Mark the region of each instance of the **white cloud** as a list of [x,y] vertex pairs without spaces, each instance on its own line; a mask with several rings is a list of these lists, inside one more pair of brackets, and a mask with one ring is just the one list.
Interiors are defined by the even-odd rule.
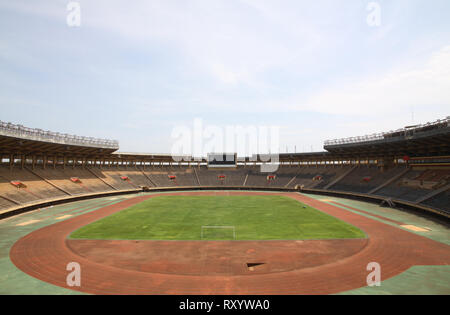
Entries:
[[[217,121],[224,124],[233,116],[251,118],[253,113],[279,121],[288,116],[292,119],[283,130],[287,143],[313,144],[317,150],[323,138],[347,136],[383,131],[410,123],[412,108],[419,123],[447,116],[450,102],[450,45],[423,59],[438,44],[448,43],[448,29],[441,27],[438,35],[434,32],[440,23],[425,31],[419,36],[413,20],[398,21],[404,14],[405,4],[383,4],[383,14],[391,12],[393,6],[401,7],[401,12],[383,15],[382,26],[377,29],[365,27],[366,12],[364,5],[339,1],[257,0],[132,0],[81,0],[81,29],[69,34],[66,23],[68,0],[36,0],[0,1],[0,9],[5,15],[14,10],[20,13],[16,23],[6,22],[5,35],[10,30],[20,36],[4,36],[0,42],[0,61],[26,69],[36,69],[46,74],[50,72],[83,75],[86,86],[105,82],[110,99],[103,100],[104,104],[120,102],[126,105],[130,114],[124,117],[123,110],[115,112],[111,105],[105,109],[117,121],[132,121],[133,125],[123,125],[131,130],[149,127],[155,119],[177,123],[185,117],[191,118],[194,112],[203,115],[227,113]],[[36,79],[36,84],[23,84],[35,79],[20,72],[12,72],[0,77],[6,87],[15,86],[13,97],[0,97],[0,103],[27,103],[66,102],[51,93],[43,97],[32,91],[46,83]],[[304,111],[311,117],[311,126],[300,125],[295,121]],[[84,102],[89,103],[93,96],[101,95],[97,88],[92,96],[87,88]],[[148,56],[146,68],[133,65]],[[53,52],[67,53],[67,58],[55,58]],[[367,73],[369,62],[378,73]],[[157,129],[167,128],[159,121]],[[90,34],[81,39],[75,34]],[[75,81],[75,88],[84,85]],[[420,17],[428,22],[429,16]],[[279,112],[290,113],[283,117]],[[44,34],[43,39],[34,34]],[[58,67],[52,67],[56,59]],[[33,32],[35,25],[39,32]]]
[[[220,83],[234,85],[240,83],[254,85],[261,73],[270,68],[282,66],[290,62],[306,65],[309,56],[313,56],[315,50],[321,42],[321,37],[317,30],[301,18],[304,13],[301,9],[304,5],[295,1],[282,6],[268,2],[217,0],[211,1],[197,0],[183,1],[177,0],[127,1],[115,1],[107,0],[85,1],[81,0],[81,27],[98,29],[120,36],[124,42],[134,41],[136,45],[144,46],[149,44],[168,45],[176,48],[197,70],[208,74]],[[38,5],[30,5],[18,0],[1,6],[18,11],[60,20],[63,27],[67,13],[64,2],[43,1]]]
[[336,114],[359,114],[366,113],[377,114],[388,113],[392,114],[404,112],[413,108],[424,110],[434,108],[436,113],[444,116],[448,113],[450,106],[450,46],[447,46],[431,55],[426,63],[405,69],[396,69],[382,75],[354,79],[332,87],[327,87],[304,100],[289,106],[291,109],[316,111],[321,113]]

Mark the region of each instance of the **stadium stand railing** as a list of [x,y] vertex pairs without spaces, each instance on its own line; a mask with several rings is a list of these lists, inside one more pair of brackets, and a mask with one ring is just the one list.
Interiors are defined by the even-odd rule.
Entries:
[[119,143],[115,140],[99,139],[91,137],[86,137],[41,130],[42,129],[24,127],[24,126],[7,122],[0,121],[0,135],[30,140],[63,144],[68,145],[83,146],[103,148],[114,149],[119,149]]
[[450,117],[432,122],[421,125],[414,126],[402,128],[395,131],[391,131],[387,132],[377,133],[369,135],[352,137],[331,140],[327,140],[323,143],[325,147],[330,146],[342,145],[347,144],[358,143],[362,143],[383,140],[388,139],[394,137],[404,137],[420,132],[429,131],[434,129],[445,128],[450,127]]

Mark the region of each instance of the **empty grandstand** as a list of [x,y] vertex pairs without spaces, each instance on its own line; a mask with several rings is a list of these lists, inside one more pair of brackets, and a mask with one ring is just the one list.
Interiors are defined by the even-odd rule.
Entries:
[[117,152],[119,144],[115,141],[66,135],[0,122],[0,214],[4,217],[23,211],[36,208],[44,204],[100,196],[107,194],[133,193],[145,190],[178,189],[251,189],[302,190],[307,192],[335,194],[355,198],[364,198],[379,202],[387,199],[392,200],[395,205],[450,216],[449,190],[450,186],[450,117],[433,123],[406,128],[391,132],[368,136],[326,141],[324,147],[326,151],[314,153],[294,153],[280,154],[278,170],[270,173],[262,173],[259,166],[264,162],[260,159],[240,158],[239,163],[211,168],[206,157],[200,160],[183,156],[183,163],[178,162],[181,158],[163,154],[138,154]]

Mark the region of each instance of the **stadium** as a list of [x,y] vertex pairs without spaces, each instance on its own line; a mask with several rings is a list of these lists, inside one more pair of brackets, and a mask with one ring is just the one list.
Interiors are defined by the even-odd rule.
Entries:
[[[344,312],[361,310],[356,303],[338,303],[349,296],[450,295],[450,18],[450,0],[395,0],[209,0],[0,0],[0,297],[18,310],[51,309],[44,297],[136,296],[144,301],[139,312],[201,312],[256,311],[282,313],[282,309],[309,312],[305,302],[311,301],[311,311],[341,305]],[[109,303],[94,303],[104,313],[107,306],[121,307],[129,314],[137,303],[114,300]],[[402,303],[395,299],[401,313],[417,306],[417,301]],[[77,303],[76,310],[93,311],[91,304]],[[315,297],[341,300],[320,304]],[[22,302],[31,294],[37,302]],[[19,296],[18,304],[11,301],[12,296]],[[67,309],[55,307],[61,314]],[[365,305],[382,305],[371,301]]]
[[[117,141],[76,136],[41,130],[4,122],[0,123],[0,229],[2,237],[1,266],[2,294],[79,294],[234,295],[364,294],[450,294],[450,245],[448,241],[450,209],[450,117],[441,120],[378,134],[326,141],[322,152],[279,154],[276,164],[261,156],[242,157],[234,153],[212,153],[202,157],[121,153]],[[77,268],[82,271],[79,279],[71,273]],[[378,277],[371,274],[377,267],[381,273]],[[271,171],[261,171],[271,165]]]

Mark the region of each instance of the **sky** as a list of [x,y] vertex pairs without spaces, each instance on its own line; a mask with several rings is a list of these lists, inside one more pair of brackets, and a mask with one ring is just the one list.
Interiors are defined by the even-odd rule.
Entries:
[[[450,115],[450,0],[380,0],[376,1],[356,0],[132,0],[0,0],[0,120],[35,128],[79,135],[118,140],[122,152],[170,153],[174,145],[174,130],[181,127],[192,131],[196,121],[224,130],[228,126],[260,127],[275,126],[279,128],[278,147],[281,152],[299,152],[322,151],[325,140],[363,135],[393,130],[410,125],[442,119]],[[76,12],[70,2],[79,6],[79,26],[73,18]]]

